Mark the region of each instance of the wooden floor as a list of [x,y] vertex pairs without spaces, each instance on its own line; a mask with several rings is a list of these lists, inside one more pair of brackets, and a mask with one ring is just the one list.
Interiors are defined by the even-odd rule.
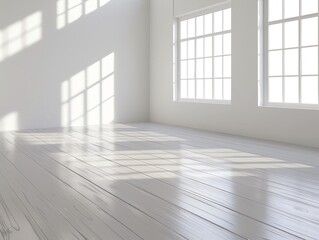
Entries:
[[142,124],[110,125],[101,128],[95,127],[83,128],[38,130],[0,133],[0,239],[9,240],[63,239],[67,240],[78,239],[128,240],[203,239],[207,240],[264,239],[319,239],[319,150],[305,148],[218,134],[213,134],[186,129],[170,127],[161,125]]

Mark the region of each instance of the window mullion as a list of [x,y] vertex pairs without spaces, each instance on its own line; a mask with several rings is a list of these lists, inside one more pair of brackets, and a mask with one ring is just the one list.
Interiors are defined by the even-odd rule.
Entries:
[[195,48],[194,51],[194,82],[195,86],[194,90],[195,92],[194,95],[196,100],[197,98],[197,37],[196,39],[197,35],[197,18],[195,18],[195,31],[194,48]]
[[[299,93],[298,92],[299,97],[299,104],[303,103],[302,102],[302,92],[301,75],[302,68],[301,51],[301,36],[302,32],[301,25],[301,19],[299,19],[298,22],[298,55],[299,55],[298,58],[299,69],[298,70],[298,83],[299,89],[298,87]],[[299,16],[301,16],[302,10],[302,4],[301,6],[302,0],[299,0]]]
[[212,86],[212,99],[215,100],[216,100],[215,95],[215,80],[216,82],[215,75],[215,55],[215,51],[214,47],[215,43],[215,18],[215,13],[213,13],[212,16],[212,47],[212,74],[211,78]]
[[264,10],[263,19],[263,47],[262,51],[263,55],[263,94],[264,94],[263,99],[264,103],[269,103],[269,81],[268,56],[269,52],[268,45],[268,32],[269,28],[268,21],[268,0],[263,0],[263,6]]
[[263,77],[264,67],[263,68],[264,63],[263,56],[264,56],[263,51],[263,23],[264,15],[263,0],[258,0],[258,12],[259,16],[258,21],[258,45],[259,43],[258,50],[258,71],[259,69],[258,76],[258,80],[259,78],[258,85],[258,95],[259,93],[258,104],[260,106],[262,106],[264,102],[264,97],[263,88],[264,90],[263,81],[264,81]]
[[[202,74],[203,80],[203,99],[206,99],[205,92],[206,79],[205,76],[206,78],[205,73],[205,48],[206,46],[205,41],[205,37],[203,37],[203,56],[202,54],[203,60],[203,76]],[[203,32],[205,35],[205,16],[203,16]]]
[[182,76],[181,71],[181,62],[182,64],[181,55],[181,35],[180,37],[181,31],[181,22],[178,22],[178,34],[179,32],[178,39],[178,62],[179,66],[178,71],[178,94],[180,100],[181,98],[181,74]]
[[180,94],[181,96],[180,84],[181,86],[181,73],[180,75],[181,67],[181,59],[180,55],[181,55],[180,47],[181,43],[180,36],[180,21],[176,21],[176,28],[177,26],[176,33],[176,65],[177,69],[176,70],[176,80],[175,78],[176,90],[176,95],[178,101],[181,97]]
[[[224,99],[224,76],[225,78],[224,73],[224,34],[222,34],[222,81],[221,79],[222,85],[222,94],[221,94],[223,101]],[[224,11],[222,11],[222,33],[224,29]]]
[[187,19],[187,28],[186,32],[187,36],[186,34],[187,38],[186,37],[187,41],[187,45],[186,50],[187,48],[186,52],[187,51],[186,57],[187,55],[186,60],[186,67],[187,65],[186,69],[187,73],[186,74],[187,78],[186,76],[186,84],[187,82],[186,87],[187,85],[186,92],[186,99],[190,98],[189,97],[188,95],[189,81],[189,75],[188,77],[189,69],[189,53],[188,48],[189,40],[188,42],[189,29],[188,22],[189,22]]
[[[285,103],[285,79],[286,81],[285,74],[285,21],[283,21],[282,26],[282,102]],[[285,0],[283,0],[282,3],[282,16],[284,20],[285,14]]]
[[[318,102],[317,102],[319,105],[319,71],[317,74],[318,89]],[[317,18],[318,24],[318,35],[319,33],[319,14]],[[319,59],[319,46],[317,46],[318,57]],[[317,65],[318,68],[318,72],[319,70],[319,60],[318,63],[318,67]],[[319,3],[318,5],[318,14],[319,12]]]

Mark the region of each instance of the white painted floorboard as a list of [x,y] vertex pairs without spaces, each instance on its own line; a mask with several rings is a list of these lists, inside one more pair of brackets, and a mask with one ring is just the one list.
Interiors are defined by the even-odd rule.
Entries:
[[319,239],[319,150],[225,135],[204,132],[155,124],[139,123],[134,124],[117,124],[98,127],[59,129],[47,129],[0,133],[0,240],[73,239],[129,240],[202,239],[206,240],[265,239],[273,240],[282,239]]

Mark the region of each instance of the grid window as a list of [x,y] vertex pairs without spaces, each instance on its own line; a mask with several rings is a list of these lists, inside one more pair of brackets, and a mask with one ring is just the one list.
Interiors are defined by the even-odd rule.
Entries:
[[263,74],[264,102],[270,105],[297,106],[318,106],[319,102],[318,69],[318,0],[264,0],[263,3],[263,55]]
[[178,44],[178,73],[179,93],[178,95],[181,100],[220,101],[231,101],[231,9],[226,6],[217,10],[212,10],[208,12],[178,20],[179,25]]

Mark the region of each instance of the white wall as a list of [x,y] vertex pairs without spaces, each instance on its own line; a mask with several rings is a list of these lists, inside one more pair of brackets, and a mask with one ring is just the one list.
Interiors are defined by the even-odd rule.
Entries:
[[[162,123],[240,135],[257,138],[273,140],[315,147],[319,147],[319,111],[263,107],[258,107],[258,87],[257,80],[258,76],[257,69],[258,64],[257,59],[257,0],[232,0],[232,7],[232,61],[232,105],[225,105],[173,102],[172,79],[173,74],[172,63],[172,41],[173,7],[172,0],[151,0],[150,10],[151,14],[151,50],[150,54],[151,66],[151,99],[150,110],[151,121]],[[175,6],[175,14],[182,14],[184,8],[190,11],[199,6],[198,0],[185,0],[186,7]],[[202,8],[209,0],[201,0]],[[176,0],[177,4],[183,4],[181,0]],[[215,0],[210,0],[213,4]]]
[[[95,8],[96,0],[83,1],[86,5],[74,8],[68,13],[70,24],[62,25],[57,29],[57,1],[30,0],[26,1],[12,0],[1,0],[0,5],[0,130],[55,127],[71,125],[81,125],[105,123],[113,120],[117,122],[148,121],[149,116],[149,0],[100,0],[101,7]],[[94,81],[94,71],[99,71],[90,66],[108,56],[113,56],[114,53],[114,71],[110,65],[107,70],[112,72],[112,76],[104,82],[96,79],[104,88],[89,88],[89,81]],[[33,33],[31,23],[38,22],[37,17],[42,15],[39,26]],[[35,19],[27,19],[33,12],[38,14]],[[63,101],[69,100],[68,106],[62,110]],[[1,35],[6,34],[7,39],[1,42]],[[67,0],[72,4],[83,0]],[[114,76],[114,95],[111,89]],[[103,104],[102,108],[93,107],[97,104]],[[100,97],[100,90],[106,96]],[[60,15],[63,20],[63,8]],[[22,27],[19,31],[19,23]]]
[[191,12],[196,11],[203,9],[204,9],[213,5],[225,2],[225,0],[176,0],[174,1],[172,0],[174,7],[174,16],[177,17]]

